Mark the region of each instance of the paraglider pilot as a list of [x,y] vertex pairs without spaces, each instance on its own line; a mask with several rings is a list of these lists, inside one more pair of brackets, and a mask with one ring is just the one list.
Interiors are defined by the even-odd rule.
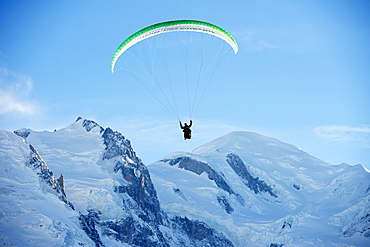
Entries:
[[183,126],[180,120],[180,128],[183,129],[184,135],[184,140],[189,139],[191,139],[191,129],[190,129],[192,125],[192,120],[190,120],[190,125],[187,125],[187,123],[183,124],[185,125]]

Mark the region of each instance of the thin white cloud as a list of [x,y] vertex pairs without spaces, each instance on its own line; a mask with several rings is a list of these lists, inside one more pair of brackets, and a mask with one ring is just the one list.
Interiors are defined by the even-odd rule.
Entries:
[[0,68],[0,114],[4,114],[13,113],[25,115],[32,115],[36,113],[37,105],[28,98],[32,90],[33,83],[30,77],[10,71],[4,68]]
[[11,113],[33,114],[34,114],[35,110],[34,106],[31,105],[20,101],[13,95],[7,92],[5,92],[0,89],[0,114]]
[[318,37],[313,34],[318,32],[319,26],[309,23],[299,22],[293,23],[280,23],[271,28],[250,28],[240,31],[233,32],[234,36],[239,44],[241,50],[248,51],[278,50],[285,53],[302,53],[309,52],[321,45],[323,41],[323,37]]
[[239,32],[235,33],[235,36],[239,44],[243,46],[243,49],[250,51],[258,51],[268,49],[276,49],[280,47],[266,40],[266,38],[263,38],[261,33],[256,30],[246,30],[248,31]]
[[346,126],[332,125],[330,126],[321,126],[314,129],[314,133],[320,137],[325,138],[331,141],[338,142],[344,142],[364,148],[370,148],[370,127],[366,126],[356,127]]

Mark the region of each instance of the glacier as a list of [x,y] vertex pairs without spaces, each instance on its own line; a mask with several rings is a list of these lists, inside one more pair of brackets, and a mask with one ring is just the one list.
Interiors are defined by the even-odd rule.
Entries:
[[133,149],[129,140],[119,132],[108,127],[104,128],[94,121],[80,118],[65,128],[53,131],[34,131],[26,128],[13,131],[0,131],[0,242],[2,246],[267,246],[370,246],[370,174],[362,165],[332,165],[308,154],[297,147],[266,136],[244,131],[233,132],[203,145],[190,152],[174,152],[152,164],[144,165]]

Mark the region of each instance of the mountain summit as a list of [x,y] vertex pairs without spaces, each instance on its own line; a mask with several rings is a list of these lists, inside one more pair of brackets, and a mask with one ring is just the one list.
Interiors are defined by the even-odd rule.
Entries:
[[75,122],[65,128],[53,132],[22,129],[12,132],[0,130],[0,190],[1,196],[0,241],[5,246],[300,246],[336,246],[340,245],[365,246],[370,242],[369,194],[370,174],[361,166],[350,166],[345,164],[334,166],[313,157],[296,147],[272,138],[249,132],[233,132],[197,148],[191,153],[173,153],[146,167],[132,148],[130,141],[117,131],[103,127],[91,120],[79,118]]
[[185,216],[191,219],[198,219],[222,232],[237,246],[337,246],[341,244],[364,246],[370,243],[370,203],[370,175],[361,165],[353,166],[345,164],[339,165],[331,165],[308,154],[299,148],[272,138],[249,132],[233,132],[197,148],[191,153],[171,153],[161,160],[148,166],[162,206],[168,214]]

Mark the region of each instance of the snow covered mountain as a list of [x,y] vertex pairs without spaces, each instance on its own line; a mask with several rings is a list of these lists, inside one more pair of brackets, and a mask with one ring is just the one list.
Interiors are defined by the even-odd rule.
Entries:
[[2,246],[282,246],[370,246],[370,173],[360,165],[355,166],[345,165],[333,166],[309,155],[296,147],[271,138],[248,132],[233,132],[196,149],[191,153],[172,153],[160,161],[146,167],[133,150],[129,141],[120,133],[109,128],[103,128],[94,121],[78,118],[75,123],[54,132],[39,132],[23,129],[12,132],[0,130],[0,242]]
[[246,132],[233,132],[229,134],[197,148],[191,153],[172,153],[160,161],[148,166],[163,209],[169,215],[178,215],[202,221],[224,234],[236,246],[370,246],[370,174],[362,165],[352,166],[345,164],[337,166],[331,165],[311,156],[295,146],[259,134]]
[[54,132],[37,132],[27,129],[18,130],[13,133],[6,131],[0,131],[0,162],[1,166],[0,187],[1,198],[0,241],[3,246],[131,246],[232,246],[232,242],[203,222],[179,216],[170,218],[162,211],[147,168],[136,155],[127,139],[120,133],[108,128],[104,129],[93,121],[79,118],[76,122],[65,128]]

